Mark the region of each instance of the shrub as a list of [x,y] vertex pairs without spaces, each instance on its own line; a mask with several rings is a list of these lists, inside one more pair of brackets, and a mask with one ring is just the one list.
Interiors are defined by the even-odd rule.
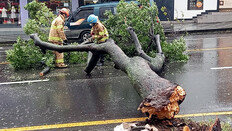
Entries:
[[188,54],[187,56],[184,52],[186,51],[186,45],[185,41],[183,37],[179,38],[181,39],[176,39],[171,42],[172,43],[167,43],[166,41],[161,43],[163,52],[164,52],[166,57],[167,57],[169,61],[181,61],[185,62],[189,59]]
[[11,62],[9,63],[17,70],[21,69],[25,69],[33,67],[37,67],[39,64],[38,60],[39,61],[41,61],[43,55],[40,52],[34,45],[33,41],[31,40],[27,42],[23,40],[19,37],[17,40],[17,41],[18,42],[13,45],[13,49],[7,51],[7,60]]
[[[65,53],[64,55],[65,61],[66,63],[75,64],[81,64],[87,62],[88,53],[86,52],[72,52],[68,53]],[[72,45],[78,45],[78,43],[72,43]]]
[[[37,48],[32,40],[26,41],[25,41],[20,38],[18,38],[17,42],[13,45],[13,49],[7,51],[7,59],[11,64],[11,66],[17,70],[21,69],[36,68],[40,65],[41,65],[42,60],[47,66],[54,67],[54,55],[51,51],[47,51],[47,53],[43,55],[41,51],[38,46]],[[48,7],[43,3],[36,2],[36,0],[34,0],[26,5],[24,8],[28,10],[30,18],[24,27],[24,31],[27,35],[35,33],[37,33],[41,40],[44,41],[48,41],[48,37],[51,24],[51,23],[55,17],[56,17]],[[70,63],[79,63],[84,61],[84,57],[85,57],[84,53],[75,52],[71,52],[70,59]]]

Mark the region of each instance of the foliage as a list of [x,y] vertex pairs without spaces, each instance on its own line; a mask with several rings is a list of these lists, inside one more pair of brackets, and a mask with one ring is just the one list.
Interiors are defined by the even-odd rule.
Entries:
[[38,33],[38,34],[41,39],[41,40],[46,41],[48,40],[48,35],[51,24],[51,23],[56,16],[53,13],[45,4],[46,3],[42,3],[36,2],[36,0],[33,1],[27,4],[24,8],[27,10],[28,10],[30,18],[24,28],[25,33],[28,35],[34,33]]
[[155,12],[153,13],[154,23],[154,33],[156,34],[160,34],[161,36],[161,40],[165,40],[163,29],[160,23],[159,22],[157,5],[153,4],[155,6],[149,6],[149,4],[145,1],[147,0],[139,0],[140,4],[141,4],[141,8],[138,7],[138,3],[130,2],[132,3],[124,2],[124,0],[121,0],[118,5],[117,8],[117,13],[115,14],[110,13],[112,12],[108,12],[105,14],[109,17],[108,18],[105,22],[105,24],[110,34],[110,37],[114,39],[119,46],[128,54],[126,55],[133,56],[135,53],[134,46],[129,43],[133,43],[133,41],[130,36],[130,35],[126,29],[129,26],[133,27],[140,41],[143,48],[147,48],[149,41],[150,43],[149,31],[152,25],[151,14],[151,12]]
[[[16,70],[22,69],[35,68],[42,64],[41,63],[43,60],[47,66],[53,67],[53,63],[54,59],[53,53],[50,51],[44,55],[40,50],[39,48],[35,46],[33,40],[25,41],[20,38],[19,37],[17,41],[18,42],[13,45],[13,49],[7,51],[7,59]],[[24,28],[24,32],[28,35],[34,33],[38,33],[39,37],[44,41],[48,41],[48,30],[51,24],[50,22],[54,19],[55,15],[51,12],[49,8],[46,7],[44,3],[39,3],[34,0],[34,1],[27,4],[24,8],[28,10],[30,17]]]
[[[137,35],[140,42],[142,46],[143,50],[147,50],[149,44],[151,40],[150,35],[149,33],[152,26],[152,22],[153,20],[154,30],[154,34],[159,34],[165,56],[167,56],[168,59],[173,60],[185,60],[189,57],[182,53],[184,52],[186,48],[185,44],[184,39],[178,40],[175,41],[170,44],[167,43],[166,40],[164,33],[163,28],[158,17],[158,10],[156,5],[154,2],[151,7],[147,1],[148,0],[137,0],[140,4],[140,8],[138,7],[138,3],[131,2],[131,3],[126,2],[123,0],[121,0],[118,5],[117,8],[117,14],[113,14],[110,12],[105,13],[108,17],[104,24],[105,24],[110,34],[110,37],[116,41],[116,42],[123,50],[129,56],[134,56],[136,53],[134,45],[132,44],[133,42],[126,28],[129,26],[133,27],[134,30]],[[156,51],[155,50],[156,47],[153,46],[151,51],[147,52],[146,53],[151,56],[155,56]]]
[[[88,53],[86,52],[69,52],[71,53],[66,53],[64,54],[64,58],[66,61],[66,63],[75,64],[80,64],[86,62],[87,62]],[[78,45],[78,43],[72,43],[72,45]]]
[[30,68],[35,66],[36,68],[39,64],[38,60],[39,62],[42,58],[42,55],[37,48],[38,47],[35,47],[32,40],[31,40],[27,42],[23,40],[19,37],[17,40],[17,44],[16,42],[13,46],[13,49],[7,51],[7,59],[16,70],[23,69],[25,69]]
[[232,129],[232,127],[230,123],[226,122],[222,122],[221,128],[222,126],[222,131],[231,131]]
[[183,37],[179,38],[181,39],[176,39],[171,42],[172,43],[167,43],[166,41],[161,43],[162,49],[169,61],[184,61],[184,62],[188,60],[189,59],[188,55],[187,55],[183,53],[186,49],[186,45],[185,41]]

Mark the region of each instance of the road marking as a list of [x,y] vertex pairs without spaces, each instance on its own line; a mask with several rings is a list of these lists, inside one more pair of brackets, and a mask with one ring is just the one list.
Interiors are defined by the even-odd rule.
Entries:
[[11,64],[8,62],[0,62],[0,66],[2,64]]
[[205,113],[190,114],[176,115],[175,118],[192,117],[207,116],[211,116],[226,115],[232,115],[232,111],[227,111],[225,112],[219,112]]
[[199,51],[204,51],[217,50],[223,50],[232,49],[232,47],[225,47],[223,48],[212,48],[202,49],[198,49],[186,50],[186,52],[190,52]]
[[209,68],[213,70],[226,69],[231,69],[232,67],[215,67],[213,68]]
[[[142,117],[140,118],[136,118],[118,119],[111,120],[93,121],[82,122],[74,123],[59,124],[49,125],[35,126],[27,127],[12,128],[4,129],[0,129],[0,131],[18,131],[35,130],[45,130],[50,129],[67,128],[76,127],[89,126],[100,125],[113,124],[126,122],[143,121],[144,121],[148,118],[146,117]],[[188,114],[180,115],[176,115],[175,118],[193,117],[206,116],[228,115],[232,115],[232,111],[227,111],[229,112],[218,112],[206,113]]]
[[15,84],[30,83],[43,82],[49,81],[49,79],[46,79],[42,80],[37,80],[23,81],[9,82],[0,83],[0,85],[4,85]]

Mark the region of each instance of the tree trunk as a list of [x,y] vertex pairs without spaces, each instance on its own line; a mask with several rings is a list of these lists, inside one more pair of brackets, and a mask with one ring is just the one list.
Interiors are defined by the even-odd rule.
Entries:
[[180,86],[160,77],[152,70],[151,66],[157,67],[153,64],[160,60],[155,58],[150,58],[147,60],[142,57],[138,56],[130,58],[121,50],[121,48],[116,45],[112,39],[110,39],[106,42],[101,44],[97,44],[75,45],[69,45],[63,46],[57,45],[50,43],[41,41],[37,35],[34,34],[30,36],[34,40],[36,45],[43,48],[51,50],[55,50],[60,52],[81,51],[90,51],[94,54],[97,53],[108,53],[111,57],[114,63],[123,71],[127,74],[135,88],[138,92],[144,99],[140,105],[138,109],[145,113],[151,118],[166,119],[170,119],[174,117],[179,111],[179,104],[184,100],[185,96],[185,92]]

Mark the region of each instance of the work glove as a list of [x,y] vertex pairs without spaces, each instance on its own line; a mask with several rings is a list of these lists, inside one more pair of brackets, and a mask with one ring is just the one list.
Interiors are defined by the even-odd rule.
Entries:
[[91,37],[87,39],[86,42],[93,42],[93,41],[92,37]]
[[63,45],[68,45],[68,40],[66,39],[67,40],[63,40]]
[[93,42],[93,39],[91,37],[87,39],[80,44],[81,45],[83,45]]

